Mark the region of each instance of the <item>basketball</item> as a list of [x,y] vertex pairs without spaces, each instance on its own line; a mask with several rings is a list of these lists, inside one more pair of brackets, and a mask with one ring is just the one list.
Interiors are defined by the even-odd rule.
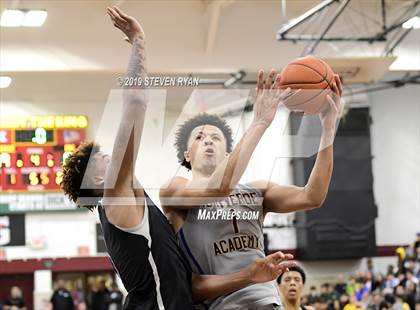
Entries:
[[284,104],[292,111],[303,112],[308,115],[314,115],[320,113],[328,106],[328,102],[326,100],[326,95],[330,93],[332,84],[334,81],[334,72],[328,64],[319,58],[312,56],[305,56],[307,57],[298,58],[287,64],[281,72],[281,88],[301,89],[301,91],[285,100]]

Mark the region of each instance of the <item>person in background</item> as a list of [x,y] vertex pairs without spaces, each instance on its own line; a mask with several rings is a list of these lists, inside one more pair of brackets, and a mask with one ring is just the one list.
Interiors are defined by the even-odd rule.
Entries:
[[122,292],[118,289],[118,287],[116,283],[113,283],[113,284],[109,293],[108,298],[108,310],[122,310],[123,300],[123,296]]
[[57,282],[57,288],[54,292],[50,300],[50,310],[74,310],[74,304],[73,299],[70,292],[65,288],[65,284],[64,280],[60,279]]
[[3,306],[3,310],[25,310],[27,309],[25,305],[21,289],[17,286],[13,286],[11,289],[10,293],[10,297],[6,300]]
[[[325,302],[327,305],[327,309],[333,309],[333,301],[335,298],[336,297],[334,293],[330,284],[329,283],[325,283],[321,285],[321,290],[320,297],[319,301],[322,301],[321,304],[325,301]],[[323,307],[323,306],[324,305],[320,306]]]
[[107,289],[105,280],[101,280],[99,283],[99,286],[97,290],[92,296],[92,304],[91,306],[92,310],[108,310],[108,302],[109,290]]
[[339,309],[344,309],[344,307],[348,304],[350,300],[349,299],[349,295],[345,293],[341,295],[340,296],[338,300],[339,302]]
[[383,302],[383,298],[381,294],[379,292],[375,292],[369,302],[366,309],[369,310],[381,310],[381,303]]
[[76,287],[71,293],[74,303],[74,308],[77,310],[86,310],[87,307],[86,306],[85,297],[82,289],[80,286],[76,286]]
[[416,234],[416,238],[413,244],[413,250],[412,248],[413,255],[415,258],[420,259],[420,232],[419,230]]
[[310,291],[308,297],[308,303],[310,304],[314,304],[318,297],[317,290],[315,286],[311,286],[310,289]]
[[353,293],[354,294],[350,294],[349,301],[349,303],[344,306],[343,310],[362,310],[362,308],[360,302],[358,302],[355,294]]
[[346,292],[346,288],[347,284],[346,285],[345,279],[343,274],[339,274],[337,277],[337,282],[334,287],[334,289],[337,295],[339,296],[345,293]]
[[410,281],[407,281],[406,284],[406,301],[412,310],[414,310],[416,306],[416,295],[417,287],[415,283]]
[[389,273],[386,278],[386,280],[384,284],[384,290],[385,294],[391,294],[396,286],[400,283],[399,282],[398,278],[397,278],[393,275],[395,274]]
[[401,285],[399,285],[395,287],[394,292],[395,302],[392,306],[392,310],[410,310],[410,306],[405,302],[405,298],[406,296],[404,287]]
[[297,266],[298,267],[293,267],[279,276],[277,280],[281,301],[285,310],[313,310],[314,308],[307,306],[303,306],[301,303],[301,297],[304,289],[304,285],[306,280],[306,275],[302,268]]
[[333,305],[329,303],[329,302],[326,298],[324,294],[324,296],[320,295],[315,302],[314,306],[316,310],[331,310],[333,309]]

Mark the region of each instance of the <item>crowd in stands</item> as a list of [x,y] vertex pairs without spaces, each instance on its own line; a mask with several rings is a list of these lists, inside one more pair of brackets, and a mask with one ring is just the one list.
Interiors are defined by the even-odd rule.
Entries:
[[319,288],[315,287],[311,287],[309,293],[302,296],[301,305],[311,306],[318,310],[380,310],[384,309],[401,310],[420,310],[420,288],[419,284],[420,274],[420,232],[418,232],[414,244],[406,248],[399,248],[395,251],[398,258],[398,265],[389,265],[386,271],[375,271],[371,259],[367,259],[367,271],[360,271],[349,277],[342,275],[338,275],[337,280],[333,283],[324,283]]

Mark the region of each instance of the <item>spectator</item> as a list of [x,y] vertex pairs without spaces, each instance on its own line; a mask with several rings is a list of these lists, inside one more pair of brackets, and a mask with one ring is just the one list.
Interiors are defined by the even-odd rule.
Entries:
[[405,290],[403,286],[402,285],[398,285],[395,289],[394,292],[395,302],[392,306],[392,310],[410,310],[410,309],[409,305],[405,302]]
[[407,269],[406,274],[406,278],[405,287],[408,287],[410,283],[413,283],[415,287],[419,284],[419,279],[415,276],[414,275],[414,271],[410,269]]
[[356,281],[354,277],[352,276],[351,276],[348,283],[347,284],[346,289],[346,293],[349,295],[353,294],[355,292],[356,288]]
[[373,275],[372,290],[373,291],[377,290],[382,291],[384,287],[384,281],[385,283],[384,277],[382,273],[377,273],[379,274]]
[[74,310],[74,306],[73,299],[71,296],[70,292],[66,289],[66,284],[63,279],[59,279],[56,284],[57,288],[56,289],[52,295],[50,301],[50,309],[55,310]]
[[346,292],[346,288],[347,284],[346,285],[345,279],[343,274],[339,274],[337,278],[337,282],[334,287],[334,289],[337,295],[339,296],[345,293]]
[[303,270],[299,267],[289,268],[289,271],[285,272],[279,276],[277,280],[279,288],[281,300],[285,310],[294,310],[301,309],[303,310],[314,309],[311,307],[301,305],[301,297],[303,292],[304,286],[306,280],[306,276]]
[[361,297],[360,304],[363,310],[366,310],[371,303],[371,297],[369,291],[365,291],[362,295]]
[[375,292],[377,293],[374,293],[368,304],[366,308],[368,310],[381,310],[381,303],[383,302],[383,298],[379,292]]
[[86,310],[87,307],[86,306],[85,296],[83,292],[81,287],[76,287],[71,293],[72,298],[74,303],[74,308],[77,310]]
[[407,281],[406,294],[406,301],[410,307],[410,309],[414,310],[415,309],[416,299],[416,294],[417,286],[413,283],[415,282]]
[[54,292],[50,300],[50,305],[52,308],[52,310],[74,310],[74,303],[71,295],[69,291],[65,288],[65,284],[64,280],[60,279],[57,282],[57,288]]
[[343,294],[339,297],[339,301],[340,309],[344,309],[344,307],[348,304],[350,300],[349,299],[349,295],[348,295],[345,293]]
[[310,288],[310,292],[308,298],[309,305],[310,304],[314,304],[318,297],[317,291],[315,286],[311,286]]
[[384,284],[384,290],[386,294],[392,294],[392,293],[394,289],[399,283],[399,279],[394,277],[394,275],[390,273],[390,274],[387,275],[386,280]]
[[[324,296],[320,295],[317,299],[315,303],[315,309],[318,310],[328,310],[330,306],[329,302],[328,301],[325,297],[325,294]],[[331,310],[333,309],[332,307]]]
[[10,293],[10,297],[6,300],[3,306],[3,310],[26,310],[26,308],[23,297],[22,292],[20,288],[16,286],[12,286]]
[[413,244],[413,256],[418,259],[420,258],[420,231],[418,231],[416,235],[416,239]]
[[351,294],[349,297],[349,303],[344,306],[343,310],[363,310],[360,303],[358,302],[355,294]]
[[122,307],[123,295],[116,284],[114,282],[109,293],[108,300],[109,310],[122,310]]
[[97,291],[93,293],[92,298],[92,310],[108,310],[108,299],[109,291],[106,287],[106,283],[104,280],[100,281],[99,286]]

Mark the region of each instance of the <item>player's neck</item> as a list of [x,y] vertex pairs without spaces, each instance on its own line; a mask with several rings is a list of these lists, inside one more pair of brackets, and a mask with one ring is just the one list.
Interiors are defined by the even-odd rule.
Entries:
[[192,178],[193,180],[200,179],[206,179],[211,177],[212,173],[213,172],[199,169],[192,169]]
[[294,301],[284,300],[283,303],[285,310],[299,310],[300,308],[300,302],[298,300]]

